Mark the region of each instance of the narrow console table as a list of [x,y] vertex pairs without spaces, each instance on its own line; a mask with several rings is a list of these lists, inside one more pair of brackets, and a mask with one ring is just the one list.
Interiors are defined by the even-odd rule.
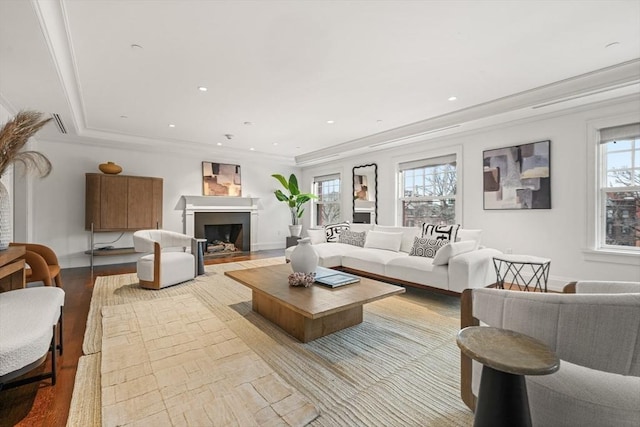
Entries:
[[531,418],[524,375],[546,375],[556,372],[560,366],[560,359],[543,342],[523,334],[514,331],[492,327],[472,326],[461,330],[457,337],[457,344],[465,355],[483,364],[481,382],[475,414],[474,427],[531,427]]

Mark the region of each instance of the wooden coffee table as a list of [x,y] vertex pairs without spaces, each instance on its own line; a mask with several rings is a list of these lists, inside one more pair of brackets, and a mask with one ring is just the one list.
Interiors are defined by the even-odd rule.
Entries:
[[272,322],[300,341],[305,343],[362,322],[363,318],[363,305],[393,295],[404,293],[405,288],[362,277],[360,282],[333,289],[316,284],[308,288],[300,287],[289,287],[287,278],[292,272],[290,264],[279,265],[224,272],[226,275],[252,289],[252,306],[253,310]]

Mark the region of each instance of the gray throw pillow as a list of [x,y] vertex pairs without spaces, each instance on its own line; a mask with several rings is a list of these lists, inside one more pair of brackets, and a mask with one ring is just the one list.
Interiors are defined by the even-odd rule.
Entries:
[[427,238],[423,238],[415,237],[413,246],[408,256],[419,256],[431,258],[434,258],[438,250],[442,247],[449,243],[449,240],[439,240]]

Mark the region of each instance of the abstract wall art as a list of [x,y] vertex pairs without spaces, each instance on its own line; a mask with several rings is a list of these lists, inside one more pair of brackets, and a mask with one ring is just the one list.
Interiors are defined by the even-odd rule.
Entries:
[[550,153],[550,140],[537,142],[483,151],[483,189],[484,193],[483,204],[485,210],[524,209],[551,209]]
[[209,162],[202,162],[203,192],[204,196],[232,196],[241,197],[241,174],[239,165],[228,164]]

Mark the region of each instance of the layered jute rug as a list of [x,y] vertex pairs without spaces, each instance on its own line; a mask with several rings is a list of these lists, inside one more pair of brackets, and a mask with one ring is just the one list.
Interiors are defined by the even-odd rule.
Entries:
[[86,355],[80,359],[68,422],[69,426],[100,426],[102,399],[100,376],[102,335],[102,307],[122,304],[129,304],[190,294],[231,331],[292,390],[297,392],[317,409],[320,415],[308,424],[312,426],[465,426],[473,424],[473,416],[460,399],[459,351],[454,341],[459,327],[459,307],[457,298],[410,292],[365,305],[364,323],[303,345],[251,310],[251,291],[224,275],[224,271],[282,263],[284,258],[276,258],[206,266],[206,274],[186,283],[157,291],[139,288],[135,274],[101,277],[96,280],[83,348]]

